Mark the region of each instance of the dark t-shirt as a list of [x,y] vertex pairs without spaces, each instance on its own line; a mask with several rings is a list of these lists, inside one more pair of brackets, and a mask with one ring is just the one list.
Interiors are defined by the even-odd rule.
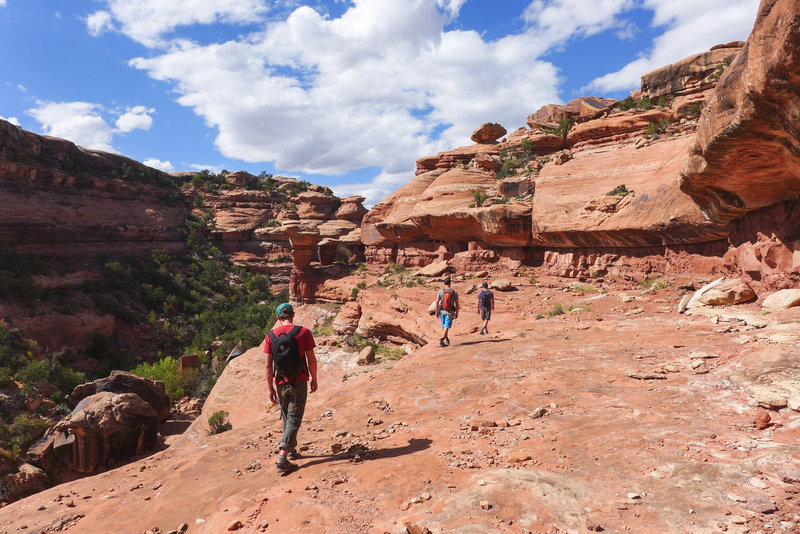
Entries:
[[[477,297],[478,301],[479,307],[484,307],[488,309],[492,309],[494,302],[494,297],[493,292],[489,290],[484,288],[479,293]],[[484,293],[488,294],[487,298],[487,302],[488,306],[483,306],[483,301],[482,296],[483,298]]]
[[[306,351],[310,350],[316,347],[311,331],[302,326],[300,331],[295,338],[297,342],[300,353],[305,356]],[[277,327],[272,330],[273,334],[277,336],[283,333],[288,334],[296,325],[291,324]],[[305,359],[304,369],[294,381],[309,381],[309,373],[307,361]],[[267,335],[265,338],[264,353],[271,355],[271,341]],[[284,377],[277,375],[275,382],[278,385],[288,382]]]

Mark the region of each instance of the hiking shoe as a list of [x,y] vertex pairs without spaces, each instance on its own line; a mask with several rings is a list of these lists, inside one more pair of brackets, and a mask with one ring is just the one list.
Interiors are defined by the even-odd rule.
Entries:
[[301,457],[300,453],[295,450],[293,450],[289,452],[287,456],[288,460],[297,460]]
[[485,333],[483,328],[481,328],[480,333],[479,331],[480,335],[484,335]]
[[297,465],[292,463],[285,457],[281,456],[276,465],[277,472],[282,474],[291,472],[299,468]]
[[439,347],[446,347],[445,340],[444,338],[440,338]]
[[449,338],[444,338],[444,340],[445,346],[449,346],[450,345],[450,341]]

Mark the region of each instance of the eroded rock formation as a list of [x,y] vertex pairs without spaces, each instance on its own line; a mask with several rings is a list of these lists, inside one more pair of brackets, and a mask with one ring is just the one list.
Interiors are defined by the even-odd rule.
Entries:
[[795,0],[763,0],[753,32],[744,47],[723,73],[701,118],[698,130],[681,173],[681,189],[691,196],[709,218],[722,222],[737,218],[752,210],[797,197],[800,192],[800,132],[797,125],[800,116],[800,7]]

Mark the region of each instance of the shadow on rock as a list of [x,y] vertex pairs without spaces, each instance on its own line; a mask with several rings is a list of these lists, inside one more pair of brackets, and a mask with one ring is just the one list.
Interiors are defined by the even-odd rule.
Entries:
[[327,455],[305,456],[318,459],[304,464],[299,467],[305,468],[328,462],[350,459],[358,462],[363,461],[398,457],[419,452],[429,448],[432,443],[431,439],[422,439],[412,438],[407,445],[403,446],[377,449],[369,449],[366,445],[360,444],[353,445],[343,452]]

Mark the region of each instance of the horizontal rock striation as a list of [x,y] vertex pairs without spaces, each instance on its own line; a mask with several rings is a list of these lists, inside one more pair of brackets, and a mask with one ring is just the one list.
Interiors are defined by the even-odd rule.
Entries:
[[188,209],[170,176],[120,155],[83,149],[68,141],[39,135],[25,131],[0,119],[0,243],[19,252],[45,258],[70,259],[93,258],[102,254],[107,256],[149,254],[152,248],[181,251],[179,224],[186,216]]

